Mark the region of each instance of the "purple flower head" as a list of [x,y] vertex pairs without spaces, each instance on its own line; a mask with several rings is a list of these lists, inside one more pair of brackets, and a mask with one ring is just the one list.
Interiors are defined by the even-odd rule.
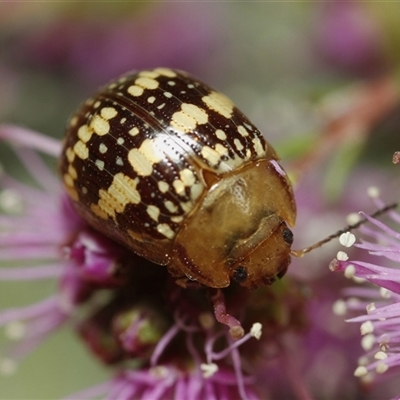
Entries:
[[336,0],[322,5],[321,11],[318,15],[317,35],[318,41],[318,50],[333,66],[338,67],[345,71],[359,75],[373,74],[379,72],[383,69],[384,65],[381,31],[372,17],[367,11],[362,3],[350,0],[346,1],[336,1]]
[[[101,384],[90,388],[66,398],[65,400],[80,399],[87,399],[96,398],[100,396],[107,399],[146,399],[150,400],[171,399],[236,399],[238,395],[236,390],[237,383],[236,376],[229,370],[219,370],[213,374],[212,367],[208,369],[212,375],[206,379],[204,379],[197,369],[186,368],[185,372],[173,365],[164,365],[144,370],[138,370],[122,371],[110,381]],[[252,379],[246,379],[246,398],[250,400],[260,399],[252,388]]]
[[[326,398],[341,398],[345,395],[359,396],[358,380],[352,376],[360,354],[358,333],[331,311],[334,302],[337,314],[342,303],[358,309],[366,304],[366,297],[375,298],[377,294],[375,290],[346,289],[348,303],[334,301],[343,288],[343,279],[326,275],[319,269],[302,276],[294,271],[273,285],[249,291],[235,284],[225,289],[213,289],[201,286],[195,282],[176,282],[164,267],[149,262],[95,231],[75,213],[59,182],[35,151],[39,151],[58,157],[60,143],[34,132],[13,126],[0,126],[0,139],[10,142],[17,155],[34,179],[36,186],[24,184],[3,172],[0,178],[0,259],[0,280],[26,280],[53,279],[58,283],[54,294],[28,306],[0,311],[0,323],[9,339],[15,342],[1,349],[0,374],[12,374],[23,357],[62,325],[73,328],[90,356],[113,372],[110,380],[75,394],[70,398],[147,399],[209,399],[310,398],[327,394]],[[362,358],[357,374],[371,377],[371,371],[395,370],[397,342],[395,316],[382,320],[382,314],[371,319],[372,307],[366,321],[362,320],[369,346],[367,358]],[[375,309],[396,305],[398,293],[393,267],[362,262],[349,263],[342,259],[333,263],[331,268],[353,270],[390,291],[392,297],[375,300]],[[370,251],[397,263],[396,248],[399,235],[375,219],[369,218],[382,232],[364,226],[363,231],[379,241],[387,240],[390,246],[382,247],[366,242],[358,245],[360,252]],[[323,199],[307,187],[304,197],[298,196],[298,203],[309,207],[308,222],[319,222],[326,214]],[[358,199],[349,200],[345,208],[353,208]],[[303,262],[320,266],[326,262],[307,261],[304,257]],[[342,242],[350,245],[352,237],[344,236]],[[391,216],[399,222],[400,216],[392,212]],[[376,354],[380,357],[379,362],[372,358]],[[381,273],[387,267],[391,274]]]
[[306,298],[297,284],[289,279],[253,292],[234,284],[226,289],[212,289],[203,287],[194,282],[181,286],[171,277],[166,268],[147,261],[95,231],[74,212],[57,179],[34,150],[57,156],[61,147],[59,142],[23,128],[3,125],[0,129],[0,138],[10,142],[18,157],[35,180],[36,187],[21,183],[4,172],[1,177],[0,207],[0,256],[2,261],[0,280],[25,280],[58,279],[57,292],[33,305],[0,311],[0,326],[4,327],[9,338],[17,341],[4,350],[0,359],[0,374],[12,373],[20,360],[63,324],[68,324],[74,328],[91,354],[100,362],[115,368],[115,376],[108,382],[74,395],[82,399],[104,394],[108,398],[134,399],[229,398],[255,399],[268,393],[259,371],[282,351],[284,336],[301,332],[308,324],[305,309]]
[[[334,271],[343,271],[346,277],[354,279],[358,283],[363,285],[346,288],[343,292],[344,299],[338,300],[334,306],[335,313],[342,316],[348,311],[361,314],[346,321],[350,322],[359,323],[362,337],[361,345],[365,352],[364,356],[359,359],[359,364],[354,373],[356,377],[361,377],[364,383],[369,384],[384,374],[387,378],[398,376],[400,369],[400,324],[400,274],[398,270],[400,259],[400,233],[395,229],[376,219],[363,214],[366,219],[370,222],[371,226],[361,226],[360,231],[371,240],[362,239],[356,243],[355,235],[348,233],[341,235],[340,241],[344,246],[349,247],[353,246],[359,249],[360,259],[364,255],[364,260],[350,260],[345,252],[340,251],[335,259],[331,262],[330,269]],[[396,211],[389,211],[390,224],[400,224],[400,216]],[[383,204],[376,189],[371,187],[370,193],[380,208]],[[366,281],[373,285],[366,285]]]
[[37,65],[51,70],[71,72],[83,81],[95,86],[101,84],[117,75],[133,68],[141,69],[162,64],[195,71],[204,58],[215,47],[217,27],[215,13],[211,14],[209,10],[200,4],[188,6],[182,3],[176,4],[170,3],[141,9],[133,9],[112,18],[108,15],[102,16],[97,11],[88,15],[77,15],[63,12],[52,21],[33,28],[30,34],[15,38],[14,46],[17,57],[23,65]]

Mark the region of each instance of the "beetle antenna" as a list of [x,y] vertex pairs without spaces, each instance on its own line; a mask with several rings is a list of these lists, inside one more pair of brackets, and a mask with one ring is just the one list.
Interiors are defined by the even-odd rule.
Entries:
[[[332,234],[310,246],[303,249],[297,250],[293,250],[289,253],[295,257],[303,257],[307,253],[317,248],[318,248],[343,234],[344,233],[349,232],[360,227],[363,224],[369,220],[364,217],[356,223],[348,225],[345,227]],[[368,217],[374,218],[379,216],[385,213],[390,210],[395,209],[398,205],[398,203],[392,203],[394,204],[387,205],[379,209]]]

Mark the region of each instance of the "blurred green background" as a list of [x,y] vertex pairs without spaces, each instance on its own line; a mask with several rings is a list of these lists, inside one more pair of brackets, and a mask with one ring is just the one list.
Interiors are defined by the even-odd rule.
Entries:
[[[289,143],[303,136],[317,135],[321,122],[321,116],[314,107],[324,95],[342,87],[398,70],[400,33],[400,3],[314,2],[139,2],[76,2],[52,3],[30,2],[1,2],[0,7],[0,121],[19,124],[58,138],[62,138],[66,120],[82,100],[107,81],[129,70],[165,66],[186,70],[228,95],[265,134],[269,140],[284,156]],[[21,363],[16,374],[9,377],[0,377],[0,399],[31,399],[58,398],[106,379],[110,375],[88,353],[71,330],[63,328]],[[0,283],[0,308],[24,305],[41,299],[55,291],[55,282]],[[0,163],[12,174],[20,174],[18,163],[3,142],[0,146]],[[392,115],[385,129],[395,133],[400,122]],[[0,356],[5,352],[4,336],[0,340]],[[391,156],[391,149],[383,149],[387,157]]]

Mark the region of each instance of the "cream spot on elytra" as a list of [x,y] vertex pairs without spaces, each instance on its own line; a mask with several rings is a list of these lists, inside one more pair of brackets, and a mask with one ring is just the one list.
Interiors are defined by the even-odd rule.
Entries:
[[199,196],[203,193],[204,187],[200,182],[197,182],[190,187],[190,196],[192,201],[196,200]]
[[159,73],[158,73],[154,71],[141,71],[139,74],[140,77],[145,77],[153,79],[159,77]]
[[68,173],[75,181],[78,177],[78,175],[76,169],[71,165],[69,165],[68,168]]
[[203,146],[201,150],[201,155],[212,165],[217,165],[220,160],[220,154],[209,146]]
[[215,146],[215,148],[216,152],[220,154],[222,156],[228,155],[228,149],[226,147],[219,143],[218,142]]
[[115,117],[118,113],[116,109],[112,107],[105,107],[101,109],[100,113],[101,117],[105,119],[105,120],[109,120]]
[[180,180],[174,180],[173,184],[172,184],[175,190],[178,195],[181,195],[185,193],[185,187],[184,183]]
[[256,137],[252,140],[254,147],[254,148],[258,156],[261,156],[265,154],[265,150],[263,145],[261,141],[258,137]]
[[151,78],[145,77],[140,77],[135,80],[135,85],[142,87],[144,89],[152,90],[158,88],[159,84],[160,83],[156,80]]
[[142,95],[144,91],[145,90],[141,87],[136,85],[132,85],[128,87],[127,92],[133,96],[137,97]]
[[93,134],[93,129],[92,129],[87,125],[83,125],[78,129],[77,134],[79,138],[83,143],[87,143],[91,138]]
[[119,173],[114,176],[113,181],[109,188],[106,190],[101,189],[99,192],[99,199],[98,204],[93,206],[91,210],[104,219],[104,215],[110,217],[115,218],[115,214],[123,212],[127,204],[137,204],[141,201],[141,197],[136,188],[139,181],[139,178],[132,179],[121,173]]
[[78,118],[79,117],[75,116],[71,118],[69,122],[69,124],[72,128],[73,127],[77,124],[78,120]]
[[181,110],[174,113],[171,120],[170,124],[177,129],[184,132],[188,132],[193,130],[199,125],[206,124],[208,121],[208,116],[206,112],[199,107],[193,104],[183,103],[181,106]]
[[203,96],[202,100],[207,106],[210,109],[227,118],[231,118],[233,113],[234,104],[229,98],[221,93],[213,91],[207,96]]
[[164,204],[168,211],[172,212],[170,213],[175,213],[178,209],[178,208],[172,201],[168,200],[167,199],[164,203]]
[[139,134],[139,129],[136,127],[131,128],[128,132],[131,136],[137,136],[135,135]]
[[155,221],[158,221],[159,216],[160,212],[160,209],[157,207],[153,205],[149,205],[146,210],[147,214]]
[[177,74],[172,70],[167,68],[157,68],[153,70],[160,75],[165,76],[171,78],[176,77]]
[[168,224],[162,223],[164,224],[158,224],[157,227],[157,231],[161,234],[165,236],[170,239],[172,239],[175,235],[174,231],[172,230]]
[[71,147],[68,147],[65,152],[68,162],[71,163],[74,161],[76,155],[74,151]]
[[158,187],[159,189],[162,193],[166,193],[169,189],[169,184],[167,182],[163,181],[158,181]]
[[193,173],[190,169],[186,168],[187,169],[184,169],[179,172],[180,178],[184,185],[189,187],[195,183],[196,179]]
[[243,150],[244,146],[243,145],[238,138],[235,138],[234,141],[235,146],[238,151],[239,151]]
[[103,143],[102,142],[99,146],[99,150],[101,154],[105,154],[106,153],[108,149],[106,145]]
[[103,136],[109,133],[110,127],[109,122],[103,118],[99,115],[95,115],[91,121],[90,126],[98,136]]
[[218,139],[223,140],[221,141],[226,140],[227,137],[225,132],[223,130],[219,129],[218,128],[215,132],[216,135]]
[[248,136],[249,135],[248,131],[243,127],[245,126],[239,125],[237,128],[238,132],[244,137]]
[[152,174],[153,170],[153,163],[152,163],[147,159],[143,153],[142,153],[137,149],[132,149],[128,154],[128,160],[133,169],[135,170],[138,175],[143,176],[148,176]]
[[83,160],[87,159],[89,155],[89,151],[87,147],[83,142],[79,140],[75,143],[73,151],[79,158]]
[[105,164],[104,161],[97,159],[96,158],[95,164],[100,171],[103,171],[104,169]]
[[130,150],[128,154],[128,160],[133,168],[139,175],[144,176],[150,176],[153,170],[153,165],[160,162],[164,157],[164,153],[158,148],[153,140],[149,139],[145,139],[139,148],[135,148]]

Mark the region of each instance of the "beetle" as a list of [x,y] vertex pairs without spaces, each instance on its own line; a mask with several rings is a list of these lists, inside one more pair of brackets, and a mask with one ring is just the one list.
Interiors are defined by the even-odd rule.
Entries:
[[59,165],[63,183],[77,213],[97,230],[126,246],[137,254],[155,263],[166,266],[174,277],[193,280],[212,288],[228,287],[232,281],[251,289],[268,284],[283,276],[289,266],[293,235],[289,227],[295,225],[296,207],[291,183],[279,162],[277,154],[261,133],[233,103],[229,98],[185,72],[164,68],[157,68],[127,74],[108,84],[79,108],[68,123]]

